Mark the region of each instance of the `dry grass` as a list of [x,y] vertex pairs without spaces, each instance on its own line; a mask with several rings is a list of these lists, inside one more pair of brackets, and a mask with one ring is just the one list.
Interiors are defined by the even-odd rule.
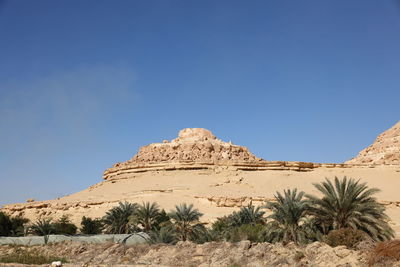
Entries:
[[396,261],[400,260],[400,240],[393,240],[391,241],[379,242],[371,252],[368,263],[370,267],[376,264],[381,263],[385,265],[392,261]]
[[0,255],[0,263],[10,263],[31,264],[37,265],[40,264],[49,264],[54,261],[60,261],[64,263],[68,262],[65,258],[61,257],[54,256],[48,255],[44,255],[35,251],[28,251],[23,249],[17,248],[12,252],[4,255]]

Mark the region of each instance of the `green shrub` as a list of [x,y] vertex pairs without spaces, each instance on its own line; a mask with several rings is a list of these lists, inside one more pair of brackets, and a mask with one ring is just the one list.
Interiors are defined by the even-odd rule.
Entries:
[[10,217],[6,214],[2,212],[0,212],[0,236],[10,236],[11,234],[12,226]]
[[6,214],[2,212],[0,212],[0,236],[23,236],[24,234],[24,226],[29,220],[25,218],[19,216],[15,217],[11,217]]
[[54,234],[71,235],[72,235],[76,234],[77,230],[77,226],[72,223],[71,222],[68,217],[68,216],[65,215],[60,218],[60,219],[53,223]]
[[170,225],[161,227],[159,230],[153,231],[149,233],[150,237],[150,238],[149,242],[154,244],[156,243],[175,244],[178,240],[177,234],[172,224]]
[[333,230],[329,232],[325,239],[325,242],[329,245],[333,247],[340,246],[346,246],[347,248],[354,249],[359,242],[366,240],[367,236],[365,232],[358,230],[350,228],[343,228],[338,230]]
[[11,235],[14,236],[24,236],[25,234],[25,226],[29,221],[29,219],[22,217],[19,216],[15,217],[11,217],[11,222],[12,228]]
[[262,242],[262,234],[265,230],[265,226],[258,224],[245,224],[238,227],[234,227],[229,231],[225,232],[225,240],[231,242],[238,242],[244,240],[248,240],[252,242]]
[[83,234],[91,235],[96,234],[101,234],[103,227],[103,223],[101,219],[93,219],[83,216],[82,218],[80,232]]

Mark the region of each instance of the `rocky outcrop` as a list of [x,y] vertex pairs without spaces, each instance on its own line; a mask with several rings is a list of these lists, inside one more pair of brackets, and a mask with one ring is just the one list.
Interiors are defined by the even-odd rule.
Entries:
[[141,148],[137,155],[125,163],[151,163],[174,162],[209,162],[213,163],[228,162],[258,162],[262,160],[250,153],[247,148],[222,141],[218,139],[208,130],[200,128],[188,128],[180,131],[178,137],[170,142],[165,140],[161,143],[150,144]]
[[376,139],[374,143],[365,149],[360,152],[356,157],[346,162],[346,164],[360,164],[393,165],[400,165],[400,121],[388,130],[379,135]]
[[155,143],[142,147],[136,155],[131,159],[125,162],[115,164],[113,167],[105,171],[103,179],[118,178],[126,178],[126,174],[154,170],[196,169],[208,169],[212,166],[222,165],[226,166],[236,164],[256,164],[265,161],[255,156],[244,147],[225,142],[216,138],[210,131],[202,128],[187,128],[180,131],[178,137],[171,141],[165,140],[161,143]]
[[322,167],[346,167],[346,164],[324,164],[304,162],[272,161],[268,161],[258,158],[245,147],[237,145],[217,139],[209,130],[198,128],[188,128],[180,131],[178,138],[171,141],[164,140],[162,143],[155,143],[142,147],[134,157],[126,162],[118,163],[104,172],[103,179],[108,180],[131,178],[134,173],[152,171],[191,170],[211,169],[218,171],[221,167],[233,171],[241,170],[246,171],[273,170],[309,171],[315,168]]

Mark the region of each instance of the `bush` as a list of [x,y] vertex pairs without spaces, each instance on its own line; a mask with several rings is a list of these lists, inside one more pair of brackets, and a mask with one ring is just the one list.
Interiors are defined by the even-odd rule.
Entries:
[[91,235],[96,234],[101,234],[103,227],[103,223],[101,219],[93,219],[83,216],[82,218],[80,232],[83,234]]
[[371,251],[368,263],[370,267],[371,266],[375,265],[377,263],[382,263],[385,265],[389,265],[391,266],[390,262],[392,261],[396,261],[400,260],[400,240],[392,240],[394,241],[390,241],[382,242],[378,243],[372,251]]
[[76,234],[77,230],[77,226],[72,223],[71,222],[68,217],[69,216],[64,215],[57,221],[53,223],[54,234],[71,235],[72,235]]
[[23,236],[24,234],[24,226],[29,220],[25,218],[21,217],[11,217],[6,214],[2,212],[0,212],[0,236]]
[[176,233],[173,226],[172,225],[168,225],[168,226],[161,227],[159,230],[150,232],[149,235],[150,235],[150,239],[149,242],[154,244],[156,243],[175,244],[178,242],[177,234]]
[[18,216],[16,217],[12,217],[11,220],[12,229],[11,234],[13,236],[24,236],[25,234],[25,226],[29,221],[28,219],[23,217]]
[[337,230],[333,230],[329,232],[325,239],[325,242],[329,245],[333,247],[340,246],[345,246],[350,249],[355,249],[358,243],[359,243],[367,239],[367,234],[363,231],[350,228],[344,228]]
[[12,226],[10,218],[8,215],[2,212],[0,212],[0,236],[10,236],[11,234]]
[[245,224],[238,227],[233,227],[228,231],[224,232],[224,239],[229,242],[239,242],[243,240],[248,240],[252,242],[263,242],[263,235],[262,235],[265,229],[265,226],[258,224]]

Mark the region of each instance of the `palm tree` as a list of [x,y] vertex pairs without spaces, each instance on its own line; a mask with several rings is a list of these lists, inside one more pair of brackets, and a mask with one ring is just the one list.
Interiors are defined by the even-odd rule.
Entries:
[[146,202],[139,206],[133,218],[133,219],[137,224],[141,225],[144,231],[147,232],[154,229],[155,225],[156,224],[157,224],[158,217],[160,216],[160,210],[156,202],[150,203],[151,202]]
[[88,217],[83,216],[81,221],[81,225],[80,232],[83,234],[91,235],[96,234],[101,234],[103,226],[103,222],[101,219],[95,218],[97,219],[92,219]]
[[239,212],[235,212],[229,216],[230,221],[229,225],[234,227],[252,223],[257,224],[264,224],[264,220],[263,216],[266,212],[260,211],[260,207],[256,207],[250,204],[249,205],[241,208]]
[[103,217],[103,221],[106,227],[106,232],[114,234],[126,234],[134,232],[134,227],[130,219],[135,213],[137,209],[137,203],[120,202],[118,206],[114,207],[108,211],[107,211],[105,216]]
[[49,235],[55,232],[53,223],[52,222],[50,218],[43,218],[45,219],[40,219],[30,227],[30,229],[32,233],[40,236],[44,236],[44,243],[47,244],[49,239]]
[[176,205],[174,211],[171,211],[169,215],[173,221],[175,228],[179,235],[179,240],[185,241],[189,238],[194,237],[200,232],[204,230],[204,226],[198,221],[203,214],[198,211],[197,209],[193,209],[193,205],[191,204],[188,206],[185,202],[184,204]]
[[177,239],[175,230],[172,225],[167,225],[169,226],[164,226],[159,229],[159,230],[150,232],[150,238],[149,242],[152,243],[159,243],[174,244],[178,241]]
[[373,195],[380,191],[375,188],[370,188],[364,183],[359,183],[359,180],[349,179],[345,176],[341,181],[335,176],[334,183],[327,179],[323,183],[313,185],[322,193],[322,198],[311,195],[307,195],[312,204],[310,214],[314,216],[320,224],[333,229],[351,228],[361,230],[367,233],[373,240],[386,240],[394,237],[394,232],[387,222],[388,217],[385,213],[385,207],[377,202]]
[[308,207],[307,201],[303,199],[305,193],[301,191],[302,192],[297,193],[297,189],[292,190],[284,190],[284,195],[278,192],[276,193],[275,198],[276,202],[267,202],[265,207],[271,210],[272,214],[267,217],[267,219],[273,219],[267,225],[266,236],[266,240],[270,242],[275,242],[279,241],[288,242],[292,241],[298,243],[304,240],[304,233],[301,224],[305,218]]

